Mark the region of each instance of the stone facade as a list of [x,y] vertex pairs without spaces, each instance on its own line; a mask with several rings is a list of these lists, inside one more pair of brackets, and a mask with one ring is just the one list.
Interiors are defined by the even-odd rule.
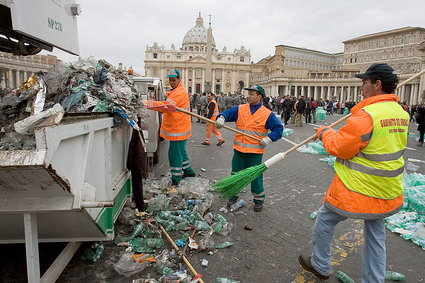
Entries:
[[[264,58],[257,63],[252,65],[250,82],[263,85],[268,95],[274,96],[291,95],[302,95],[310,97],[342,101],[349,100],[361,100],[360,91],[361,81],[355,78],[354,74],[365,71],[371,64],[379,62],[387,63],[394,67],[398,74],[401,82],[409,78],[425,68],[425,29],[418,27],[407,27],[358,37],[343,42],[345,46],[343,53],[331,54],[313,50],[283,45],[276,46],[275,55]],[[419,103],[425,99],[425,75],[396,90],[401,100],[411,105]]]
[[0,52],[0,88],[7,88],[12,89],[21,85],[29,77],[33,74],[39,71],[47,71],[60,61],[56,56],[50,55],[42,55],[20,56],[16,56],[10,53]]
[[190,93],[199,93],[205,91],[232,93],[239,92],[249,84],[251,55],[249,51],[244,46],[231,52],[225,47],[220,52],[216,47],[215,40],[212,34],[211,24],[208,29],[204,27],[203,20],[200,14],[194,27],[187,32],[183,39],[182,46],[177,49],[173,44],[170,49],[165,49],[157,43],[147,47],[145,54],[145,76],[158,77],[162,78],[166,86],[168,86],[167,74],[170,69],[175,68],[180,70],[183,83]]

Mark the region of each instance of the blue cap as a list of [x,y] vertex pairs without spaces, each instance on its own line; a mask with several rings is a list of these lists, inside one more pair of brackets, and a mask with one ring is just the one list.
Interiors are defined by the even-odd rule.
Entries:
[[360,74],[356,74],[355,77],[362,79],[368,78],[372,78],[380,80],[388,80],[397,79],[397,75],[395,70],[390,66],[388,64],[382,63],[378,63],[376,64],[372,64],[365,72],[365,73]]
[[180,77],[180,73],[179,70],[175,69],[171,69],[173,70],[170,70],[167,76],[169,78],[171,78]]

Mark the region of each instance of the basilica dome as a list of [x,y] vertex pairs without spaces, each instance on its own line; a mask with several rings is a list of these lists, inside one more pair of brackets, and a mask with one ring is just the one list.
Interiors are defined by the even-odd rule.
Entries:
[[[183,41],[182,46],[195,45],[206,45],[207,43],[207,29],[208,28],[204,27],[203,20],[200,13],[197,19],[196,20],[196,25],[188,31],[184,37]],[[212,37],[212,44],[213,48],[216,46],[214,37]]]

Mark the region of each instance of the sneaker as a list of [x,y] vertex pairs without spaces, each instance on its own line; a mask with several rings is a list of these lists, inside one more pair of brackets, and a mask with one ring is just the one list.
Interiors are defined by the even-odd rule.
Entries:
[[256,212],[258,212],[262,211],[263,205],[263,203],[255,203],[254,206],[253,210]]
[[311,256],[307,258],[305,256],[301,255],[298,258],[298,260],[303,269],[314,274],[317,278],[322,280],[326,280],[330,278],[330,276],[321,274],[317,271],[314,268],[311,263]]
[[226,140],[220,140],[217,144],[217,146],[221,146],[225,141]]
[[227,203],[227,207],[230,208],[231,206],[232,205],[236,203],[238,199],[238,196],[237,196],[230,198]]
[[185,171],[182,176],[182,179],[189,177],[196,177],[196,173],[187,174]]
[[204,142],[203,141],[202,145],[210,145],[210,143]]

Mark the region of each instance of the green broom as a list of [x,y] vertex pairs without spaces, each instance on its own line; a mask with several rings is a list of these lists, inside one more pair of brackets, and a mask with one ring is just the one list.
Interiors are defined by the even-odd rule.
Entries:
[[[316,138],[316,135],[313,135],[308,138],[294,146],[290,149],[285,152],[281,152],[275,155],[263,163],[259,165],[253,166],[240,171],[218,181],[212,185],[212,188],[219,193],[226,199],[229,199],[235,196],[244,188],[269,168],[280,161],[283,160],[286,155],[294,151],[298,148],[310,141]],[[353,115],[351,113],[331,124],[330,127],[333,127],[349,118]]]
[[[229,176],[218,181],[212,185],[213,189],[221,194],[224,198],[229,199],[235,196],[244,188],[269,168],[273,165],[280,161],[284,159],[285,156],[310,141],[315,139],[316,135],[313,135],[293,147],[287,151],[279,153],[274,156],[263,163],[262,164],[250,167],[235,173],[235,174]],[[396,89],[397,89],[405,85],[414,79],[421,76],[421,75],[425,74],[425,69],[420,72],[412,76],[408,79],[397,85]],[[331,124],[330,127],[333,127],[349,118],[352,114],[350,113],[337,121]]]

